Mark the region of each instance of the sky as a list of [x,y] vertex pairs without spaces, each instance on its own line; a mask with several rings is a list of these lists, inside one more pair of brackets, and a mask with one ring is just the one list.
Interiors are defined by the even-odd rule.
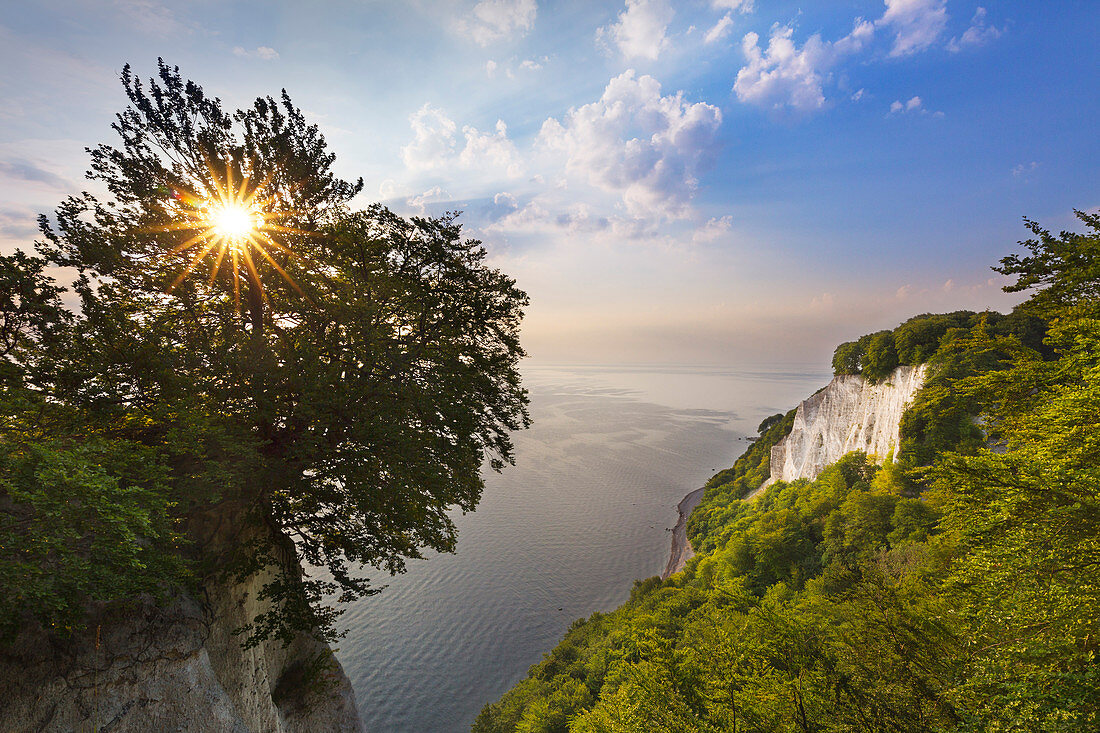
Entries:
[[460,211],[465,233],[484,242],[493,265],[512,275],[531,298],[522,340],[534,362],[818,366],[828,363],[834,345],[927,311],[1010,309],[1021,297],[1001,292],[1004,279],[989,269],[1027,237],[1025,216],[1053,230],[1080,230],[1072,212],[1099,206],[1100,2],[1079,1],[849,0],[793,3],[780,0],[618,0],[472,0],[229,2],[228,0],[0,1],[0,252],[33,246],[36,216],[86,187],[87,147],[114,140],[110,122],[127,104],[118,75],[126,62],[141,76],[153,76],[159,56],[233,109],[284,89],[328,139],[340,175],[366,181],[356,207],[380,201],[404,216]]

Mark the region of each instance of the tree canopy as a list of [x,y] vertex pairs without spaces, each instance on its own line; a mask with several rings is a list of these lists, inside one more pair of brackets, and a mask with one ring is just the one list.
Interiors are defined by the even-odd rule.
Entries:
[[[284,93],[233,112],[161,61],[155,78],[143,82],[126,67],[121,76],[130,104],[112,125],[120,142],[92,147],[89,177],[109,193],[72,196],[41,222],[44,263],[77,269],[78,314],[39,306],[5,286],[6,363],[17,365],[23,397],[67,414],[64,434],[90,432],[142,447],[161,472],[155,482],[126,476],[159,495],[191,543],[185,553],[202,572],[249,572],[270,561],[288,537],[305,563],[323,570],[301,579],[291,572],[269,590],[297,615],[263,619],[252,631],[283,636],[332,622],[322,598],[338,592],[343,601],[375,591],[358,570],[362,565],[398,572],[425,547],[447,552],[456,540],[448,509],[472,510],[480,499],[482,462],[498,470],[513,459],[509,432],[528,425],[527,399],[518,374],[520,324],[527,298],[510,277],[488,266],[481,242],[463,238],[456,216],[404,219],[378,205],[355,211],[351,203],[364,184],[339,178],[324,138]],[[251,240],[220,238],[211,210],[225,202],[245,202],[259,232]],[[24,269],[44,300],[56,294],[21,254],[3,264]]]

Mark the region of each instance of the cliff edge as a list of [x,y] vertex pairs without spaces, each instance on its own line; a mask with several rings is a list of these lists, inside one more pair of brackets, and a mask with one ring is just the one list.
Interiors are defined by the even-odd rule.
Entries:
[[900,421],[904,411],[924,382],[927,365],[897,367],[888,378],[879,383],[871,382],[858,375],[836,375],[827,387],[798,404],[791,432],[770,449],[770,477],[753,495],[778,481],[787,482],[802,478],[812,480],[827,466],[847,453],[859,450],[881,460],[898,447]]
[[[350,683],[328,645],[302,633],[286,646],[274,639],[245,650],[242,636],[232,633],[272,606],[259,592],[277,571],[275,567],[256,573],[242,583],[212,582],[203,587],[201,600],[183,595],[167,608],[146,601],[93,618],[87,630],[64,641],[41,630],[26,630],[9,646],[0,647],[0,719],[5,733],[89,731],[100,733],[176,732],[203,733],[358,733],[363,731]],[[282,560],[297,569],[296,559],[288,556]]]

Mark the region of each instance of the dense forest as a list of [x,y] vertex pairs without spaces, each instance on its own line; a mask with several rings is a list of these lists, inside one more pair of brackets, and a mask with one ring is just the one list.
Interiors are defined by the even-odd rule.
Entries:
[[861,453],[848,454],[814,480],[775,484],[755,501],[742,500],[768,476],[768,450],[789,431],[794,412],[765,420],[759,437],[733,466],[712,478],[688,528],[697,556],[672,579],[639,581],[624,607],[575,622],[561,643],[501,700],[485,707],[473,729],[479,733],[511,731],[1079,731],[1100,729],[1100,429],[1100,216],[1077,212],[1088,233],[1050,233],[1032,221],[1026,254],[1005,256],[996,270],[1015,279],[1008,291],[1029,291],[1031,297],[1007,317],[996,313],[925,315],[837,348],[834,370],[881,381],[899,364],[929,363],[929,377],[902,421],[899,454],[877,467]]

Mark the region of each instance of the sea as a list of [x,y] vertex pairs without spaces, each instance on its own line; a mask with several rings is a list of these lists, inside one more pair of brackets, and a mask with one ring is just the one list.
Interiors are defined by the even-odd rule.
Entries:
[[748,369],[678,366],[586,366],[525,364],[522,371],[530,396],[531,428],[514,434],[516,464],[498,474],[486,469],[484,495],[475,512],[453,514],[459,537],[454,554],[434,554],[409,562],[407,572],[391,578],[380,573],[371,579],[386,584],[384,592],[352,603],[340,620],[346,636],[336,644],[338,656],[354,688],[364,727],[372,733],[448,733],[469,730],[483,706],[500,698],[557,644],[574,620],[616,608],[628,598],[633,581],[660,574],[668,559],[677,503],[717,471],[730,465],[743,452],[763,417],[788,410],[830,380],[828,371],[764,365]]

